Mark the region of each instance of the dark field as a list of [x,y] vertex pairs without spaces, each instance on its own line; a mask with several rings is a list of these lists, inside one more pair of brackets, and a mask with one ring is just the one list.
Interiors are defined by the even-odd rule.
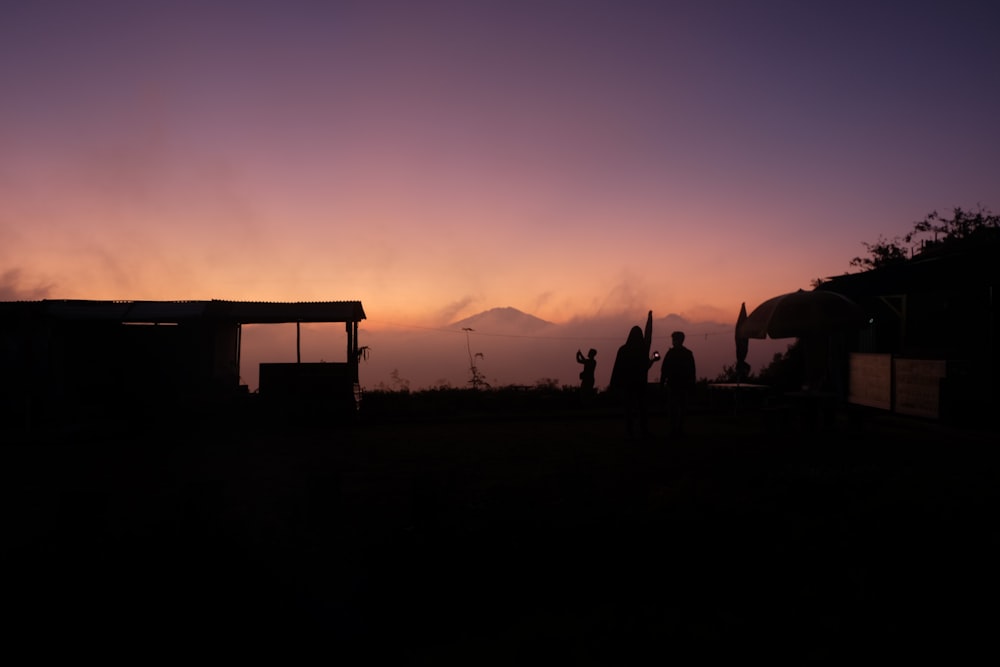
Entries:
[[[769,424],[760,413],[694,415],[685,439],[627,440],[617,413],[560,411],[511,418],[453,415],[419,422],[358,424],[353,428],[290,427],[269,419],[201,428],[170,423],[85,435],[10,437],[2,448],[5,631],[42,655],[50,651],[125,650],[137,658],[210,640],[228,652],[278,644],[288,650],[320,646],[322,658],[395,656],[405,663],[511,664],[545,659],[569,664],[663,662],[679,657],[788,658],[800,662],[869,660],[995,650],[999,549],[996,435],[950,429],[935,423],[874,414],[859,421],[840,416],[830,432],[803,431],[798,423]],[[654,434],[667,432],[659,415],[653,415]]]

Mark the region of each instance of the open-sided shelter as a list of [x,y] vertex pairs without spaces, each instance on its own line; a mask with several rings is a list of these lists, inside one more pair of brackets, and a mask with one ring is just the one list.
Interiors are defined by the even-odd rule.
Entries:
[[345,323],[346,332],[346,361],[316,364],[262,364],[260,393],[275,399],[353,401],[358,380],[358,325],[366,317],[360,301],[288,302],[256,302],[219,300],[167,301],[38,300],[0,303],[0,366],[4,412],[41,418],[57,416],[66,411],[203,404],[226,400],[242,393],[239,374],[243,324],[308,323]]

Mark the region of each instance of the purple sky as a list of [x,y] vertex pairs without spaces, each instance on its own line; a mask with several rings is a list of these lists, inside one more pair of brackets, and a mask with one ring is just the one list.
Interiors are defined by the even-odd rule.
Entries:
[[621,315],[626,329],[652,310],[697,321],[733,322],[740,307],[848,270],[863,241],[903,234],[933,209],[1000,207],[1000,39],[1000,6],[990,2],[294,2],[56,2],[12,0],[0,12],[0,292],[2,298],[87,298],[362,299],[369,317],[364,327],[438,326],[495,306],[511,306],[557,323]]

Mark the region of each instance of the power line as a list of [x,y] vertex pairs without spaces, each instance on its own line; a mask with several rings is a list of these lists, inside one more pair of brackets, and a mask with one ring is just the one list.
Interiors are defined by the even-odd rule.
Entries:
[[[538,340],[609,341],[625,340],[621,336],[548,336],[525,334],[514,334],[486,332],[477,329],[473,333],[480,336],[502,338],[508,338]],[[432,327],[392,322],[382,322],[388,325],[400,328],[455,334],[465,334],[464,330],[439,327]],[[734,332],[716,331],[685,331],[687,338],[702,338],[706,340],[711,337],[722,336],[733,336]]]

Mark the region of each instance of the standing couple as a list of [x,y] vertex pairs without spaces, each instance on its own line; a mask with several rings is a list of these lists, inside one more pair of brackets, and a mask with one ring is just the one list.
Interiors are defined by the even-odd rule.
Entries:
[[[649,367],[661,359],[657,351],[650,356],[652,337],[652,311],[648,312],[645,330],[637,326],[632,327],[625,344],[619,348],[612,372],[610,387],[620,395],[624,408],[627,432],[630,437],[634,436],[636,421],[643,436],[649,435],[646,399]],[[672,346],[663,359],[659,385],[666,390],[667,410],[671,435],[679,436],[683,434],[683,420],[689,399],[696,382],[695,362],[692,352],[684,346],[685,334],[679,330],[671,334]]]

